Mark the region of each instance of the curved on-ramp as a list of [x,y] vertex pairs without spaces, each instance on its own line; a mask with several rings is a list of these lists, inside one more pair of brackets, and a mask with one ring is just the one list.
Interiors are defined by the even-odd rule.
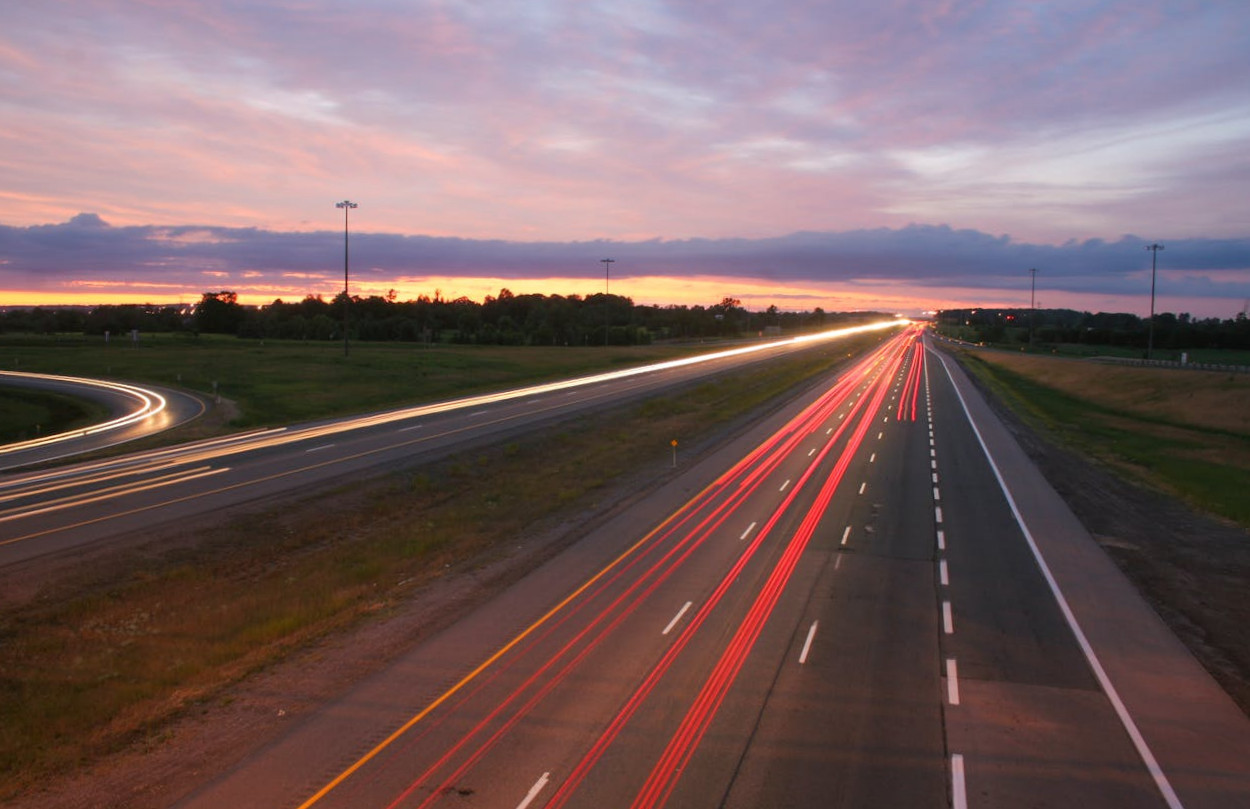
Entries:
[[203,401],[184,393],[112,381],[37,373],[0,371],[0,386],[30,388],[74,396],[100,402],[110,409],[113,418],[92,425],[23,441],[0,445],[0,470],[56,460],[116,445],[156,433],[198,417],[206,410]]

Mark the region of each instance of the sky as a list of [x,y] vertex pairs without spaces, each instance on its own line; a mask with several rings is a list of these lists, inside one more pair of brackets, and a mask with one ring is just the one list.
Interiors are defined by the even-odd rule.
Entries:
[[[154,0],[0,1],[0,304],[194,302],[204,290],[234,289],[245,303],[335,294],[343,289],[344,225],[349,225],[351,293],[483,298],[500,290],[587,295],[608,289],[642,303],[713,304],[730,295],[751,308],[920,311],[964,306],[1038,306],[1147,313],[1153,258],[1157,258],[1157,310],[1229,318],[1250,304],[1250,7],[1244,0],[983,0],[769,0],[529,0],[525,2]],[[348,222],[335,202],[356,201]]]

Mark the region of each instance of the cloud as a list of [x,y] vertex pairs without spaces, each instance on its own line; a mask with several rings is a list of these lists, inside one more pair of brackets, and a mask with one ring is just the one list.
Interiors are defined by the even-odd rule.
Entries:
[[57,220],[90,209],[121,225],[199,223],[307,231],[328,221],[327,202],[346,193],[371,205],[372,227],[394,233],[561,240],[760,236],[797,231],[844,231],[930,221],[1050,242],[1109,233],[1168,231],[1179,236],[1236,235],[1247,217],[1244,190],[1250,170],[1250,97],[1244,48],[1250,12],[1244,4],[1103,0],[1081,3],[887,1],[871,4],[807,0],[691,2],[560,0],[507,4],[314,0],[292,4],[98,3],[18,4],[7,11],[1,38],[0,196],[24,225]]
[[[351,235],[351,274],[356,283],[374,287],[412,278],[566,279],[573,281],[602,277],[600,259],[613,257],[612,278],[722,278],[795,287],[833,285],[864,290],[908,288],[913,296],[941,296],[943,289],[981,290],[987,295],[1028,287],[1028,269],[1037,267],[1039,289],[1083,295],[1137,295],[1149,276],[1150,260],[1146,239],[1126,235],[1114,241],[1092,239],[1053,246],[936,224],[837,232],[800,232],[773,238],[609,240],[524,242],[353,231]],[[342,231],[299,232],[197,225],[112,227],[96,214],[83,213],[62,224],[21,227],[0,225],[0,288],[53,290],[68,282],[182,283],[188,295],[197,293],[211,280],[211,286],[302,288],[305,293],[332,293],[341,287]],[[1234,300],[1250,297],[1250,237],[1219,239],[1172,239],[1159,255],[1161,293]]]

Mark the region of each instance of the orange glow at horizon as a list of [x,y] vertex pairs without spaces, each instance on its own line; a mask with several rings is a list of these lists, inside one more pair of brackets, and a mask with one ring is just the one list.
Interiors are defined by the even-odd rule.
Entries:
[[[908,289],[883,283],[875,288],[828,283],[789,284],[733,277],[700,276],[678,277],[655,276],[610,278],[610,293],[630,298],[638,305],[712,306],[727,297],[738,299],[747,310],[762,311],[773,305],[784,311],[809,311],[818,307],[830,312],[862,310],[919,312],[924,310],[965,306],[962,296],[915,296]],[[252,284],[245,279],[240,284],[227,281],[204,288],[101,282],[67,284],[58,291],[34,290],[0,290],[0,304],[11,306],[83,306],[135,304],[172,305],[193,305],[203,293],[229,289],[235,291],[241,304],[263,306],[277,299],[293,303],[313,294],[329,301],[341,292],[341,287],[323,287],[310,279],[293,279],[293,285],[272,282]],[[386,296],[393,290],[397,301],[414,300],[421,296],[451,300],[463,297],[479,302],[506,289],[517,295],[536,294],[586,297],[604,293],[604,278],[525,278],[427,276],[393,278],[385,281],[351,280],[351,294],[355,297]],[[982,305],[1017,305],[1010,302],[994,302],[976,299]]]

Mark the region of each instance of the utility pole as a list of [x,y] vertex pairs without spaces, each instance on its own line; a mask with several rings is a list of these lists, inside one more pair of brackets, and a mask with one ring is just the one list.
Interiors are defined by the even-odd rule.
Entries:
[[609,345],[609,337],[610,311],[608,298],[610,282],[610,266],[615,260],[610,258],[600,259],[605,267],[605,348]]
[[1030,349],[1032,348],[1035,316],[1035,281],[1037,269],[1032,267],[1029,271],[1031,275],[1030,319],[1029,326],[1029,337],[1028,341]]
[[347,200],[335,203],[336,207],[344,210],[344,289],[343,322],[344,356],[348,356],[349,349],[348,340],[349,298],[349,261],[348,218],[350,209],[358,208],[358,204]]
[[1148,330],[1148,335],[1147,360],[1152,359],[1153,347],[1153,339],[1155,315],[1156,264],[1157,262],[1157,252],[1164,249],[1164,244],[1153,243],[1145,248],[1152,252],[1152,271],[1151,292],[1150,315]]

